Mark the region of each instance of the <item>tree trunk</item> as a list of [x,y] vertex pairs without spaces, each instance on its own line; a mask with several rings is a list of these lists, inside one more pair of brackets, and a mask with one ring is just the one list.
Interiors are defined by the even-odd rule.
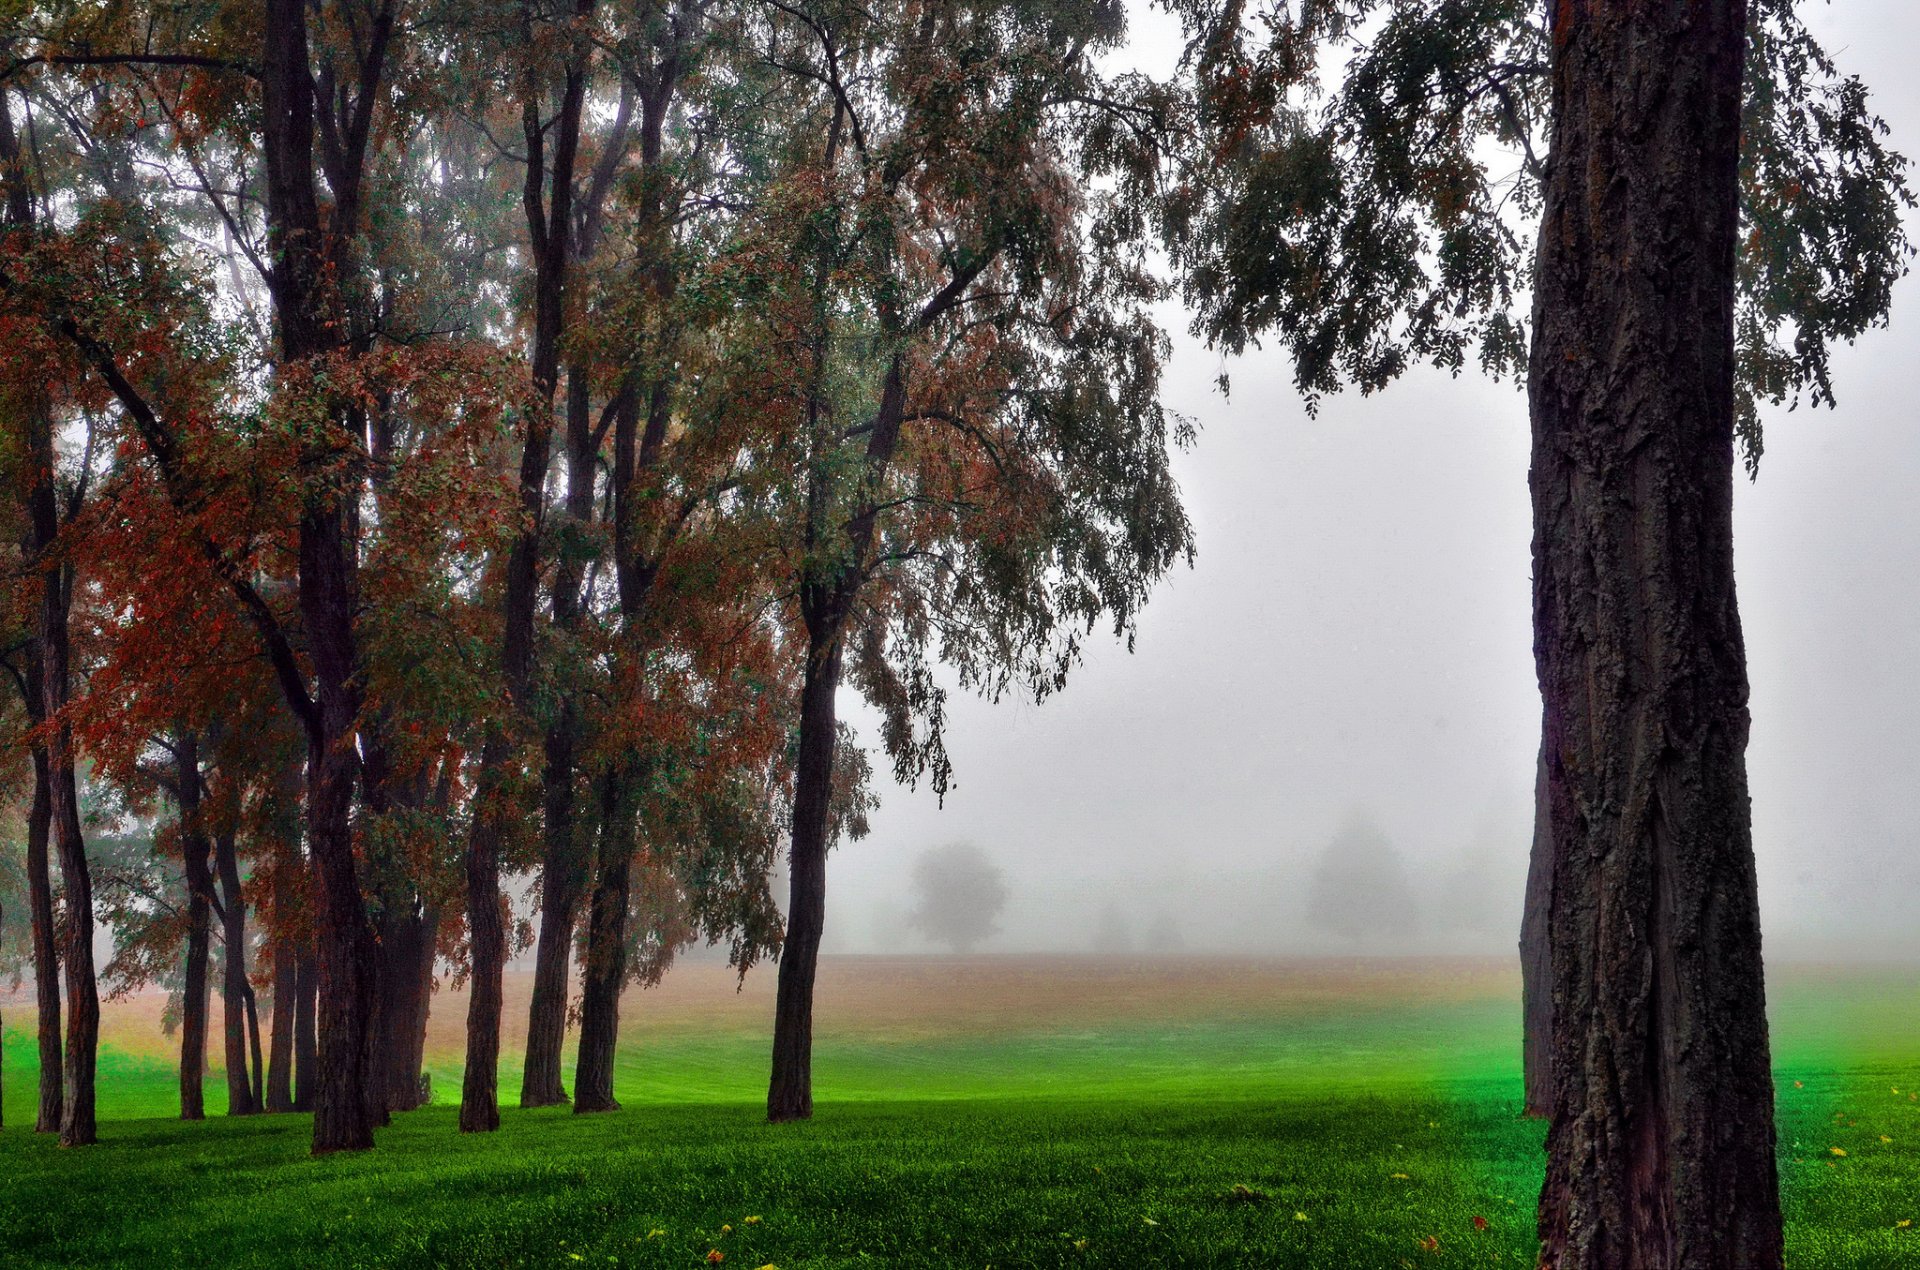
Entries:
[[[568,1100],[562,1074],[571,947],[580,898],[585,888],[586,865],[574,814],[578,717],[571,694],[563,685],[556,715],[546,734],[543,774],[543,849],[540,920],[520,1104],[523,1108],[565,1104]],[[569,368],[567,412],[568,489],[566,503],[569,525],[584,528],[593,520],[596,462],[590,407],[588,367],[579,364]],[[552,596],[553,622],[557,631],[570,634],[578,627],[582,567],[577,552],[562,548],[556,561]]]
[[317,1073],[317,1011],[318,977],[317,958],[311,948],[302,947],[296,956],[295,993],[293,1000],[293,1034],[292,1111],[309,1113],[313,1108],[313,1088]]
[[424,1054],[424,1036],[430,1005],[434,946],[439,920],[438,910],[430,906],[416,904],[383,922],[380,1063],[380,1079],[386,1108],[391,1111],[411,1111],[423,1104],[420,1076]]
[[465,859],[471,972],[466,1052],[459,1126],[461,1132],[490,1132],[498,1129],[498,1060],[506,942],[504,903],[499,886],[500,817],[504,811],[492,786],[506,757],[507,741],[496,726],[482,747],[481,782]]
[[826,862],[836,728],[836,694],[840,679],[842,646],[834,634],[812,636],[803,680],[790,859],[790,899],[785,937],[780,952],[768,1118],[775,1122],[809,1118],[813,1110],[811,1079],[812,1007],[819,949],[824,927]]
[[188,911],[188,933],[182,1009],[180,1077],[181,1119],[198,1121],[204,1118],[204,1079],[206,1067],[207,1008],[212,899],[214,892],[209,843],[200,820],[200,773],[197,736],[183,729],[175,737],[176,789],[180,818],[179,828]]
[[[297,955],[293,940],[283,932],[273,943],[273,981],[269,1034],[269,1062],[265,1093],[265,1108],[268,1112],[283,1113],[293,1110],[292,1069],[294,1058],[294,1021],[297,993]],[[292,906],[290,869],[281,869],[276,875],[275,911],[283,921]]]
[[27,829],[27,863],[31,932],[36,993],[39,1070],[36,1133],[58,1133],[63,1107],[64,1071],[58,953],[53,909],[49,851],[52,806],[49,766],[45,749],[36,745],[32,751],[35,785]]
[[1551,910],[1553,857],[1550,817],[1546,798],[1547,782],[1543,748],[1536,775],[1536,809],[1519,944],[1522,979],[1523,1015],[1523,1116],[1548,1117],[1552,1102],[1550,1053],[1552,1018],[1552,993],[1549,921]]
[[223,938],[223,975],[222,990],[228,1115],[252,1115],[260,1110],[250,1076],[247,1019],[247,1008],[251,990],[247,980],[246,931],[246,903],[238,870],[236,843],[231,831],[216,835],[216,858],[222,898]]
[[558,1105],[569,1101],[561,1073],[573,931],[584,875],[573,817],[573,721],[571,711],[563,708],[561,720],[549,731],[546,744],[544,850],[540,898],[541,912],[520,1104],[523,1108]]
[[588,938],[582,973],[581,1025],[575,1079],[575,1113],[619,1110],[612,1083],[618,1038],[620,996],[626,980],[627,956],[626,938],[632,864],[636,847],[634,801],[635,765],[623,758],[607,773],[602,786],[601,846],[590,903]]
[[1735,602],[1732,531],[1735,249],[1746,5],[1740,0],[1660,4],[1565,0],[1552,12],[1553,135],[1537,267],[1531,371],[1534,610],[1553,865],[1549,942],[1553,985],[1552,1114],[1540,1215],[1541,1265],[1559,1270],[1766,1270],[1783,1262],[1755,871],[1744,760],[1749,724],[1743,640]]

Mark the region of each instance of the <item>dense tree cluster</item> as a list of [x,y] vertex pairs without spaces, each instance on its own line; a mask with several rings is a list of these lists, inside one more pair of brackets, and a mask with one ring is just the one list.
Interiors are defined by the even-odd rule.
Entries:
[[[1279,343],[1308,404],[1347,385],[1374,392],[1419,363],[1526,378],[1532,420],[1536,655],[1544,724],[1525,937],[1530,1100],[1550,1118],[1544,1265],[1777,1266],[1781,1244],[1744,748],[1749,718],[1730,538],[1734,465],[1760,462],[1762,405],[1833,401],[1830,350],[1882,322],[1908,260],[1906,167],[1868,101],[1781,0],[1632,5],[1585,0],[1169,0],[1189,39],[1171,83],[1104,70],[1125,29],[1118,0],[508,0],[28,0],[0,14],[0,662],[15,685],[0,714],[21,850],[0,854],[0,888],[39,986],[40,1128],[93,1140],[97,919],[114,928],[113,990],[160,982],[178,991],[183,1115],[197,1117],[214,978],[234,1111],[312,1107],[315,1151],[368,1147],[385,1118],[419,1103],[423,1027],[439,966],[471,985],[460,1127],[497,1126],[503,966],[516,945],[536,953],[521,1105],[563,1102],[566,1021],[578,1009],[575,1110],[609,1109],[621,987],[657,977],[690,940],[726,941],[738,968],[779,955],[769,1118],[811,1115],[812,1000],[831,843],[866,829],[873,761],[946,790],[946,692],[1052,694],[1101,627],[1127,638],[1153,584],[1192,548],[1167,458],[1187,427],[1160,404],[1165,259],[1204,339],[1226,352]],[[882,720],[871,757],[837,715],[842,685],[861,691]],[[792,891],[783,918],[767,882],[783,843]]]
[[[420,1103],[423,1027],[440,966],[471,986],[461,1128],[497,1126],[503,966],[513,947],[534,946],[536,974],[521,1104],[561,1103],[568,1013],[578,1013],[575,1110],[609,1109],[621,988],[659,976],[690,940],[727,941],[737,968],[780,954],[771,1117],[809,1115],[812,987],[830,843],[865,831],[871,763],[834,709],[843,680],[879,707],[881,759],[901,778],[946,786],[945,691],[1052,693],[1100,626],[1127,634],[1154,581],[1191,548],[1167,455],[1184,434],[1157,394],[1165,340],[1148,313],[1163,297],[1139,200],[1165,162],[1165,113],[1152,90],[1097,70],[1124,25],[1111,3],[680,1],[626,5],[401,0],[14,6],[0,31],[0,307],[7,573],[1,610],[9,773],[23,784],[19,914],[40,996],[41,1127],[91,1141],[99,987],[169,986],[178,1000],[183,1117],[199,1117],[211,994],[218,983],[232,1111],[313,1108],[315,1151],[366,1147],[389,1115]],[[790,835],[791,902],[783,922],[768,881]],[[95,970],[94,921],[112,925],[116,957]]]

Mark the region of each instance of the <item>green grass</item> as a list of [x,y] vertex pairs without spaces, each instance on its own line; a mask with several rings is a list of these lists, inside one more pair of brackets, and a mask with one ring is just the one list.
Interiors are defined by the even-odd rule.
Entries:
[[[748,1027],[635,1029],[618,1075],[625,1111],[602,1117],[508,1110],[498,1136],[464,1139],[453,1131],[457,1071],[435,1070],[440,1105],[398,1118],[369,1155],[312,1159],[305,1117],[172,1122],[174,1080],[167,1063],[110,1053],[102,1067],[102,1145],[70,1152],[16,1128],[30,1104],[30,1037],[7,1036],[8,1131],[0,1135],[0,1266],[699,1266],[717,1248],[728,1266],[1220,1266],[1351,1267],[1531,1265],[1541,1128],[1519,1119],[1508,1001],[1326,1003],[1166,1022],[1140,1018],[910,1036],[867,1025],[822,1038],[815,1057],[820,1101],[813,1123],[768,1127],[761,1118],[765,1039]],[[1920,1200],[1920,1044],[1908,1039],[1920,1002],[1912,974],[1795,974],[1774,989],[1782,1169],[1792,1265],[1825,1269],[1920,1266]]]

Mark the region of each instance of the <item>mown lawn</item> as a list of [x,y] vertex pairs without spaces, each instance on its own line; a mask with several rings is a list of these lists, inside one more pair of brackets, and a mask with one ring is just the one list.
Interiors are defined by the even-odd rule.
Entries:
[[[305,1117],[172,1122],[173,1074],[161,1057],[115,1051],[102,1075],[102,1144],[68,1152],[17,1128],[30,1103],[30,1038],[9,1028],[6,1079],[11,1128],[0,1134],[0,1266],[704,1266],[717,1250],[727,1266],[1291,1266],[1308,1267],[1530,1265],[1541,1129],[1517,1117],[1517,1072],[1506,1041],[1516,1015],[1498,977],[1461,990],[1456,979],[1430,974],[1396,988],[1286,994],[1264,1012],[1253,989],[1189,1009],[1115,1010],[1024,1018],[963,1003],[994,1000],[991,981],[955,990],[962,1005],[904,1023],[884,993],[838,1011],[815,1059],[821,1103],[811,1124],[768,1127],[760,1116],[765,1050],[747,1004],[649,1014],[639,997],[619,1086],[627,1110],[602,1117],[508,1110],[498,1136],[466,1139],[454,1133],[455,1070],[437,1066],[438,1106],[398,1118],[370,1155],[310,1159]],[[1920,1044],[1907,1041],[1920,1014],[1920,980],[1908,973],[1797,972],[1775,976],[1782,1161],[1793,1265],[1818,1268],[1920,1266],[1920,1207]]]

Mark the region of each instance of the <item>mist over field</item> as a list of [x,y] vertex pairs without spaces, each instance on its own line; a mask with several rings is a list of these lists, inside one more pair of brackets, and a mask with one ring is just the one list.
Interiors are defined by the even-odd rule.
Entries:
[[[852,952],[924,948],[902,922],[913,859],[956,838],[976,842],[1007,870],[1014,894],[991,950],[1093,949],[1110,912],[1144,934],[1171,927],[1186,950],[1347,953],[1356,945],[1311,924],[1305,902],[1319,856],[1350,816],[1371,816],[1404,859],[1422,914],[1416,930],[1378,928],[1356,942],[1360,951],[1511,951],[1518,927],[1539,723],[1531,654],[1527,411],[1518,389],[1421,370],[1376,397],[1334,396],[1309,418],[1277,352],[1224,362],[1186,335],[1179,311],[1164,316],[1176,336],[1167,400],[1201,425],[1200,443],[1175,465],[1197,527],[1198,560],[1155,593],[1131,657],[1102,637],[1063,694],[1040,707],[954,698],[950,744],[958,779],[942,810],[931,793],[886,787],[870,838],[835,851],[827,949]],[[1898,285],[1890,329],[1835,355],[1839,409],[1770,410],[1759,477],[1736,488],[1736,558],[1752,688],[1750,775],[1764,927],[1770,957],[1920,957],[1919,730],[1912,725],[1912,671],[1920,656],[1920,434],[1911,384],[1920,286],[1910,277]],[[1920,89],[1902,56],[1920,19],[1892,0],[1808,7],[1807,22],[1870,85],[1896,140],[1920,135]],[[1133,56],[1171,56],[1160,14],[1133,6]],[[1213,387],[1223,370],[1233,378],[1228,398]]]

